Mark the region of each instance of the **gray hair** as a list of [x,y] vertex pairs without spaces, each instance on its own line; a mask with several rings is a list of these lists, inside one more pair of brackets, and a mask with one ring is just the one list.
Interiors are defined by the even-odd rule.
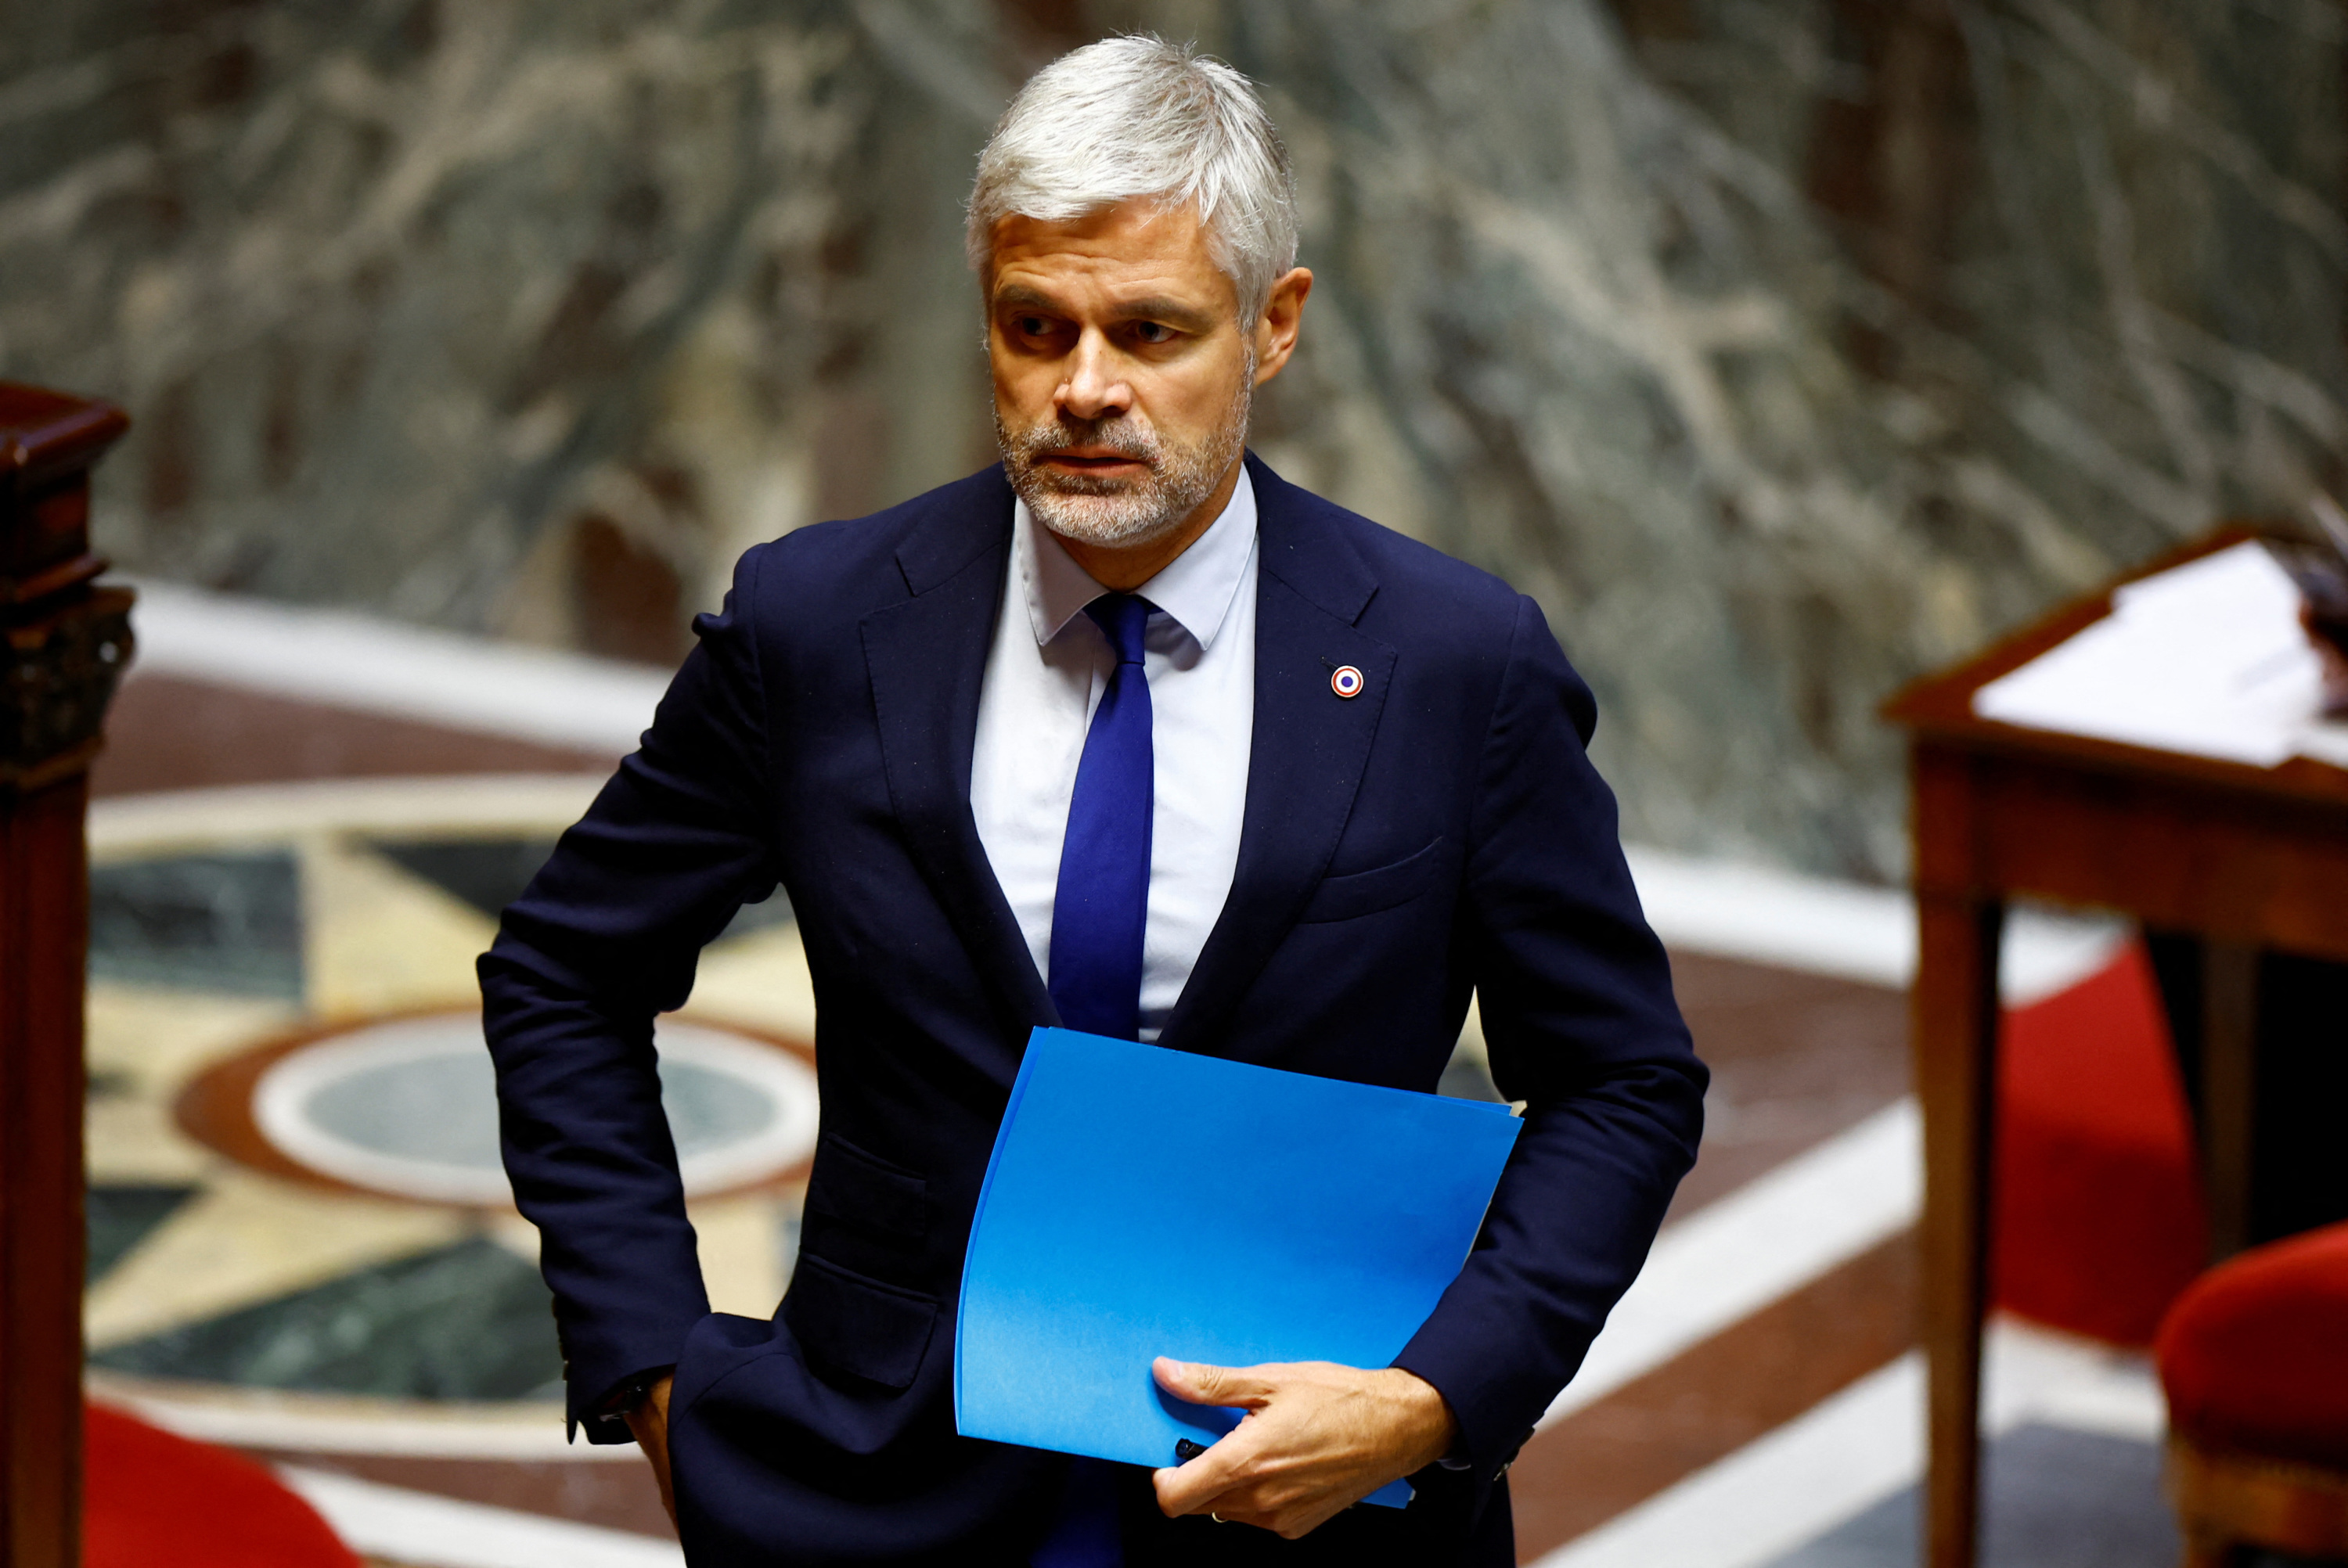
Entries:
[[1045,222],[1069,222],[1126,200],[1148,198],[1170,209],[1194,205],[1216,265],[1235,285],[1243,329],[1261,314],[1274,282],[1293,267],[1298,245],[1293,184],[1286,151],[1248,77],[1221,62],[1148,35],[1108,38],[1065,55],[1032,77],[1008,107],[982,153],[968,210],[966,245],[972,267],[984,272],[995,223],[1013,215]]

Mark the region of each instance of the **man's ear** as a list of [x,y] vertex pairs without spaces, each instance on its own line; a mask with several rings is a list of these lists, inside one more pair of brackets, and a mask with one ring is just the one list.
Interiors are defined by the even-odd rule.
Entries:
[[1254,329],[1257,367],[1254,384],[1261,386],[1276,375],[1292,355],[1298,337],[1303,308],[1314,281],[1310,270],[1295,267],[1274,282]]

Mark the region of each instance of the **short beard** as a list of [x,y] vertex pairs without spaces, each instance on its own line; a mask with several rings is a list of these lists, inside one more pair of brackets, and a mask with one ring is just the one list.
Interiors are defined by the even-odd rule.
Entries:
[[[1195,446],[1166,443],[1148,423],[1130,415],[1098,420],[1051,419],[1015,434],[1006,426],[999,406],[994,411],[998,446],[1009,480],[1035,519],[1055,534],[1082,544],[1113,548],[1145,544],[1173,530],[1206,500],[1243,451],[1251,411],[1253,375],[1252,356],[1225,419]],[[1043,467],[1042,460],[1055,453],[1089,445],[1146,465],[1149,473],[1138,478],[1069,474]]]

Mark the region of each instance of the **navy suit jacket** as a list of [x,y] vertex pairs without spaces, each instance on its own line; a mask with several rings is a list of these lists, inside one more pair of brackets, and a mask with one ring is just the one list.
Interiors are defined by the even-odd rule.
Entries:
[[[671,1430],[684,1542],[696,1564],[1021,1561],[1053,1510],[1066,1460],[955,1435],[949,1393],[959,1267],[990,1148],[1030,1028],[1058,1020],[979,841],[968,799],[980,683],[1008,566],[1014,495],[994,467],[867,518],[807,528],[747,552],[643,740],[505,918],[480,970],[510,1172],[521,1209],[541,1228],[575,1419],[606,1441],[624,1435],[592,1415],[632,1374],[675,1364]],[[1694,1054],[1620,850],[1614,799],[1584,754],[1595,706],[1533,603],[1491,578],[1288,485],[1251,456],[1261,521],[1255,717],[1241,846],[1230,898],[1163,1032],[1162,1046],[1413,1091],[1433,1091],[1476,992],[1498,1084],[1526,1105],[1523,1128],[1473,1255],[1397,1361],[1437,1388],[1460,1422],[1467,1468],[1424,1471],[1411,1510],[1353,1509],[1301,1542],[1155,1515],[1140,1471],[1127,1482],[1131,1560],[1511,1563],[1503,1471],[1636,1273],[1699,1139],[1705,1071]],[[792,1284],[772,1323],[709,1313],[655,1077],[651,1020],[687,999],[699,948],[779,882],[798,914],[816,993],[822,1122]],[[1344,664],[1364,673],[1363,693],[1342,701],[1329,680]]]

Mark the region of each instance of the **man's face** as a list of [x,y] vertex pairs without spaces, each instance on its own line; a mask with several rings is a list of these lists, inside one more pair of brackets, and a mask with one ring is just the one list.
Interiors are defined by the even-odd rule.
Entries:
[[1169,210],[1137,200],[1065,224],[1013,217],[997,223],[987,278],[988,334],[998,440],[1011,482],[1037,518],[1056,533],[1085,544],[1111,547],[1141,545],[1174,530],[1213,492],[1242,451],[1256,368],[1250,334],[1240,330],[1234,285],[1212,262],[1204,231],[1191,209]]

